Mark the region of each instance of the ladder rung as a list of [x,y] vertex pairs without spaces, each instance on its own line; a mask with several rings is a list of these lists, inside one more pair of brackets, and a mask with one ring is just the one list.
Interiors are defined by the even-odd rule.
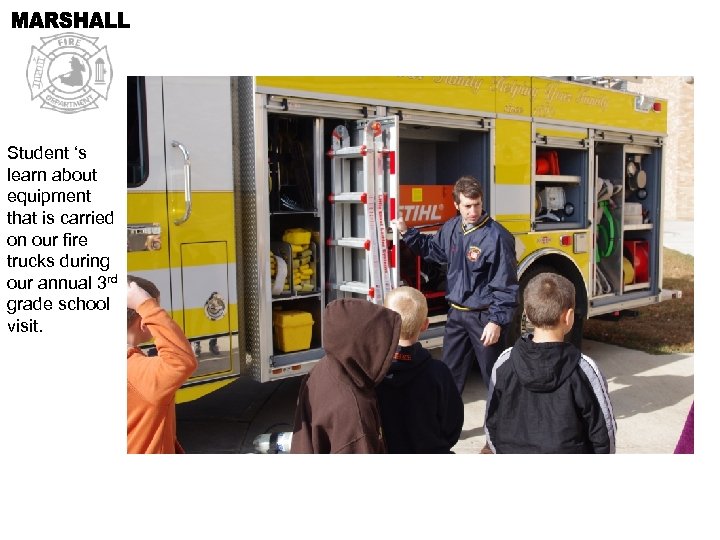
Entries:
[[338,150],[330,150],[327,152],[327,156],[347,159],[354,158],[363,157],[367,155],[367,148],[365,144],[361,146],[353,147],[345,147]]
[[346,202],[350,203],[359,202],[363,204],[367,204],[367,192],[343,192],[345,193],[331,194],[329,195],[328,199],[330,203],[342,202]]
[[331,246],[335,246],[348,247],[352,248],[369,250],[371,243],[369,239],[363,238],[357,238],[345,237],[347,238],[331,239],[327,239],[327,245]]
[[351,281],[349,282],[345,282],[336,287],[337,289],[344,292],[349,292],[353,293],[362,294],[374,298],[374,288],[368,286],[368,284],[361,282]]

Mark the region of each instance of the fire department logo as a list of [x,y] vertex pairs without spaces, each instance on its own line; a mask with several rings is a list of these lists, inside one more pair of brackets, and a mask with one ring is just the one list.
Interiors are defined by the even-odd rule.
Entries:
[[226,310],[226,306],[225,302],[217,292],[213,292],[206,302],[204,308],[206,316],[212,321],[220,320],[225,314]]
[[91,38],[75,33],[65,33],[41,39],[42,45],[39,49],[33,45],[27,67],[26,75],[32,100],[39,98],[43,101],[41,108],[51,109],[63,113],[74,113],[99,107],[96,103],[100,97],[106,101],[112,77],[112,70],[106,47],[100,49],[95,45],[99,38]]
[[480,256],[481,252],[480,248],[475,246],[470,246],[466,254],[467,259],[472,262],[473,262],[477,261]]

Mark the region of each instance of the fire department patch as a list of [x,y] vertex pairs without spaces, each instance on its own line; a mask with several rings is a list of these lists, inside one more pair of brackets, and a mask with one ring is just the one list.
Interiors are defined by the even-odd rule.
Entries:
[[479,247],[474,246],[470,246],[466,254],[467,259],[472,262],[473,262],[477,261],[481,253],[481,251]]
[[75,33],[66,33],[39,39],[44,43],[40,48],[33,46],[27,66],[26,75],[31,92],[31,99],[40,98],[43,103],[41,108],[50,109],[63,113],[74,113],[99,107],[97,103],[100,98],[107,100],[109,89],[112,79],[112,69],[106,47],[100,49],[95,45],[99,38],[93,38]]
[[225,315],[226,309],[226,305],[224,300],[220,296],[217,292],[213,292],[206,302],[205,305],[205,314],[211,321],[215,321],[221,319]]

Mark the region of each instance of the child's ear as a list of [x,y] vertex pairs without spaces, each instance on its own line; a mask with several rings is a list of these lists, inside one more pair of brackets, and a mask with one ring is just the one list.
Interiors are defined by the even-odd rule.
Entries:
[[422,326],[420,331],[423,332],[429,327],[429,320],[426,316],[426,318]]
[[568,331],[571,329],[574,323],[574,317],[575,313],[573,308],[570,308],[565,312],[564,317],[564,322],[567,327],[568,327]]

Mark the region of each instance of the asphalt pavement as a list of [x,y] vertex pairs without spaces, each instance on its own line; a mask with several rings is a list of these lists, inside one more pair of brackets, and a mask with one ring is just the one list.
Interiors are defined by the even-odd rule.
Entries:
[[[616,445],[617,453],[634,454],[665,454],[673,452],[694,397],[694,354],[653,355],[585,339],[582,352],[593,358],[608,381],[610,397],[618,427]],[[254,453],[253,438],[262,433],[292,430],[296,399],[300,381],[296,378],[261,384],[245,378],[237,381],[201,399],[177,406],[178,437],[188,453]],[[463,395],[465,419],[462,435],[453,450],[457,453],[478,453],[485,443],[484,422],[486,390],[476,366],[471,373]],[[666,222],[662,240],[666,247],[694,255],[693,222]],[[432,354],[439,358],[442,349],[435,349]]]

